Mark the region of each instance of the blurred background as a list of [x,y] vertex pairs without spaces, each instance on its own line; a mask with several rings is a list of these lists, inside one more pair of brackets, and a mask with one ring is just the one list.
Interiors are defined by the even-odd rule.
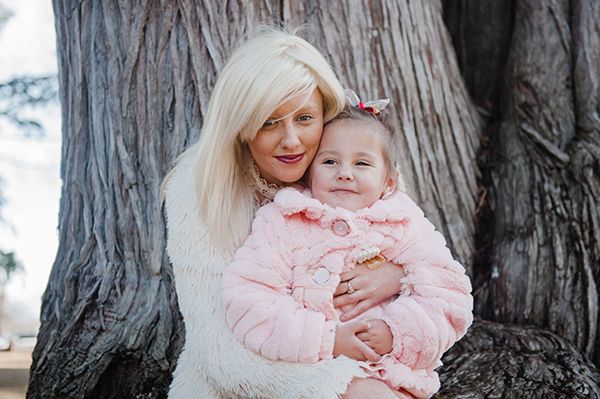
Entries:
[[39,313],[42,297],[57,248],[57,230],[60,187],[60,112],[56,89],[57,62],[53,12],[51,1],[29,0],[0,0],[0,398],[24,397],[31,352],[39,325]]

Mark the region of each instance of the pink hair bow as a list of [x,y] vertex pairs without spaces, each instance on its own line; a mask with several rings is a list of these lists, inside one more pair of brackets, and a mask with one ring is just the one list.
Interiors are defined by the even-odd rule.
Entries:
[[364,102],[361,101],[355,92],[349,89],[344,90],[347,99],[350,104],[373,114],[377,115],[390,103],[390,99],[380,99]]

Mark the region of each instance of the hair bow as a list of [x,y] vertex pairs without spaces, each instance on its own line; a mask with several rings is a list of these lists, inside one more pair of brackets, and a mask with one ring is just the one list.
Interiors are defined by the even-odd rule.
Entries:
[[383,99],[379,99],[370,101],[362,102],[354,91],[347,89],[344,91],[347,99],[350,104],[373,114],[374,115],[378,115],[390,102],[390,98]]

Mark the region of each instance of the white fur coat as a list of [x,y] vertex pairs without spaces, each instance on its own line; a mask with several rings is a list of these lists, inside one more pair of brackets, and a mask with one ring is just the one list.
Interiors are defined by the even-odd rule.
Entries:
[[166,185],[166,206],[168,235],[167,250],[173,266],[178,299],[186,330],[185,345],[177,363],[169,393],[170,399],[255,398],[292,399],[311,398],[334,399],[344,392],[352,378],[364,376],[363,372],[355,361],[342,357],[313,364],[274,362],[260,356],[242,346],[226,325],[220,291],[222,271],[232,260],[233,254],[220,252],[207,243],[205,227],[198,214],[191,158],[183,157]]

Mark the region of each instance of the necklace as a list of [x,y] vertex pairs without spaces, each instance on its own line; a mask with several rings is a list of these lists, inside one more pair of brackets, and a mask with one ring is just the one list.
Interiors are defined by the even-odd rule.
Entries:
[[253,180],[253,185],[255,189],[260,195],[266,199],[270,200],[274,199],[276,193],[281,187],[275,183],[271,183],[267,181],[261,176],[260,172],[256,163],[252,159],[252,168],[251,173]]

